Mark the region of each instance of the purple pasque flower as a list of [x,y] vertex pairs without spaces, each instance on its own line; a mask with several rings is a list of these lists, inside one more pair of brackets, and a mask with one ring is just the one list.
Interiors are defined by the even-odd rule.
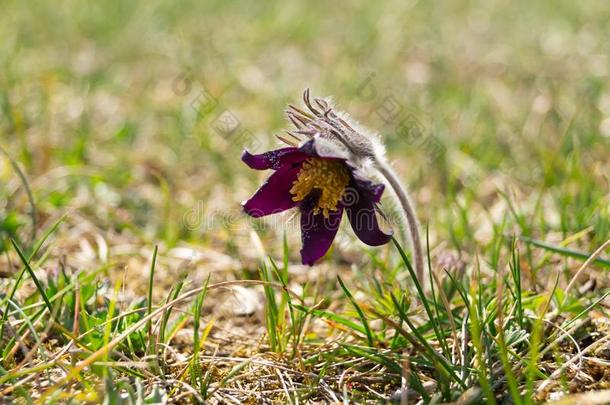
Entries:
[[242,204],[246,213],[257,218],[298,207],[301,213],[301,228],[302,244],[301,255],[303,264],[312,265],[328,251],[334,239],[345,211],[355,233],[360,240],[369,246],[378,246],[387,243],[392,235],[381,230],[375,213],[385,185],[373,183],[348,159],[349,155],[328,139],[313,137],[299,146],[290,146],[256,155],[251,154],[247,151],[242,152],[242,160],[250,167],[257,170],[271,169],[275,171],[248,201]]

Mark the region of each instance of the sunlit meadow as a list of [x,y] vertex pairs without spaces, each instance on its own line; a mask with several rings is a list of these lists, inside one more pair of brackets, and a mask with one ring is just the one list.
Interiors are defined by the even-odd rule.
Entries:
[[[0,9],[0,403],[291,403],[388,403],[525,404],[558,401],[563,404],[610,403],[610,77],[610,7],[603,1],[570,1],[332,2],[160,1],[59,2],[3,0]],[[250,170],[240,159],[244,148],[256,154],[279,147],[293,125],[284,113],[289,104],[304,110],[303,90],[317,97],[332,97],[336,106],[381,137],[390,162],[417,208],[425,271],[418,281],[410,241],[389,188],[383,195],[384,229],[394,229],[394,240],[375,248],[361,242],[345,218],[329,251],[313,266],[302,265],[299,210],[257,219],[245,215],[240,204],[251,196],[271,172]]]

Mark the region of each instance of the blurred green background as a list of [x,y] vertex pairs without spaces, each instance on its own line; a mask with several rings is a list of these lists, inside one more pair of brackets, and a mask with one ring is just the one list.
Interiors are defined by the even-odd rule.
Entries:
[[[363,124],[380,133],[387,143],[390,157],[414,194],[422,223],[429,225],[432,243],[472,252],[487,248],[494,228],[502,223],[507,232],[558,242],[582,230],[575,247],[587,250],[602,243],[609,235],[610,111],[609,65],[610,9],[604,1],[474,1],[292,2],[202,1],[56,2],[3,0],[0,15],[0,142],[29,178],[41,222],[70,207],[109,237],[128,233],[149,244],[160,239],[170,246],[185,240],[241,255],[234,237],[244,229],[225,225],[197,226],[206,213],[216,210],[238,211],[238,203],[249,195],[265,174],[249,172],[238,158],[245,145],[260,151],[274,146],[273,136],[287,126],[282,112],[288,102],[299,105],[302,92],[307,86],[315,96],[331,96]],[[0,159],[0,239],[26,239],[31,227],[26,194],[8,159]],[[400,126],[405,118],[419,131],[406,137]],[[222,126],[226,117],[237,130],[229,134]],[[432,154],[426,141],[440,146]],[[401,112],[387,118],[388,107]],[[270,246],[280,240],[271,233]],[[195,223],[188,222],[195,209]]]

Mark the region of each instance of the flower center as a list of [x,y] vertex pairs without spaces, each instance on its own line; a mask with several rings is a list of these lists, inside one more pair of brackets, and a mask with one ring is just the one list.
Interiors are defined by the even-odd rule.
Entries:
[[314,208],[314,214],[323,213],[324,217],[329,218],[329,211],[336,211],[345,189],[349,182],[349,173],[341,161],[317,158],[308,158],[303,164],[290,191],[293,201],[303,201],[315,188],[321,192]]

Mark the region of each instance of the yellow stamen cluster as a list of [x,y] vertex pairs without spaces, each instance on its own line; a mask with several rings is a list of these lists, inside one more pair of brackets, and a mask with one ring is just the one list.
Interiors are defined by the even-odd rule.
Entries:
[[320,196],[314,208],[314,214],[318,214],[320,210],[327,219],[329,216],[329,211],[337,211],[337,206],[349,182],[349,174],[343,163],[339,161],[312,157],[308,159],[304,162],[290,191],[293,201],[302,201],[315,189],[320,190]]

